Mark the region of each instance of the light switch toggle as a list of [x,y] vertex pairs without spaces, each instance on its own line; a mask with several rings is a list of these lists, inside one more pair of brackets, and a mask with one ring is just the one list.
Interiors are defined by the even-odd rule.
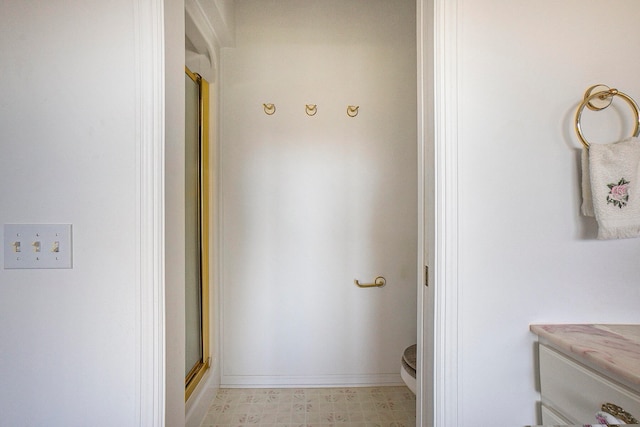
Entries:
[[72,224],[4,224],[4,269],[68,269],[72,268]]

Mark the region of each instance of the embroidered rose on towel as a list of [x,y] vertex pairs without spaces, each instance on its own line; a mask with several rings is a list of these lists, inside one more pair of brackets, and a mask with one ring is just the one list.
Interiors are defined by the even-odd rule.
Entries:
[[607,203],[610,203],[617,207],[621,208],[627,205],[629,197],[629,186],[630,182],[625,180],[624,178],[621,178],[617,184],[613,183],[607,185],[610,190],[607,196]]

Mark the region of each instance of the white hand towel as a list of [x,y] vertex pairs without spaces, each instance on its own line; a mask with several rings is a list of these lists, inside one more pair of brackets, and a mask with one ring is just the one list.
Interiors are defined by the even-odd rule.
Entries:
[[627,424],[614,416],[608,413],[603,411],[600,411],[596,413],[596,421],[601,424],[598,425],[602,425],[605,426],[616,425],[622,425]]
[[[610,144],[591,144],[589,149],[588,168],[593,209],[598,225],[598,239],[605,239],[628,238],[640,236],[640,138],[630,138],[622,141]],[[583,189],[583,201],[586,202],[590,192]],[[583,212],[590,212],[583,207]]]
[[581,209],[583,216],[594,217],[595,213],[594,212],[591,188],[590,176],[589,171],[589,150],[585,147],[582,151],[582,195],[583,199]]

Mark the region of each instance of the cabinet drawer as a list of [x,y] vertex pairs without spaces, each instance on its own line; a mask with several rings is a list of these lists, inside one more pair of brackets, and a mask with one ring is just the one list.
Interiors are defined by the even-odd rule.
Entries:
[[553,409],[574,423],[591,423],[595,421],[595,414],[599,411],[603,403],[613,403],[623,408],[637,418],[640,414],[640,394],[615,383],[593,370],[575,362],[562,354],[544,345],[540,345],[540,375],[542,400],[543,404]]
[[541,409],[542,420],[542,424],[546,426],[553,426],[570,425],[571,423],[570,421],[565,419],[555,411],[549,408],[543,403]]

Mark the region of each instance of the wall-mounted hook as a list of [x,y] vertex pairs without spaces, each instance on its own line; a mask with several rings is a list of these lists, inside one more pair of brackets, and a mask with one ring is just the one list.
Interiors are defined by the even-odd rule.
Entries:
[[272,115],[275,113],[276,109],[275,105],[272,103],[265,103],[263,104],[264,112],[268,115]]
[[317,105],[315,104],[306,104],[305,109],[307,115],[312,116],[316,115],[317,111]]
[[350,117],[356,117],[358,114],[359,106],[357,106],[349,105],[347,108],[347,115]]

